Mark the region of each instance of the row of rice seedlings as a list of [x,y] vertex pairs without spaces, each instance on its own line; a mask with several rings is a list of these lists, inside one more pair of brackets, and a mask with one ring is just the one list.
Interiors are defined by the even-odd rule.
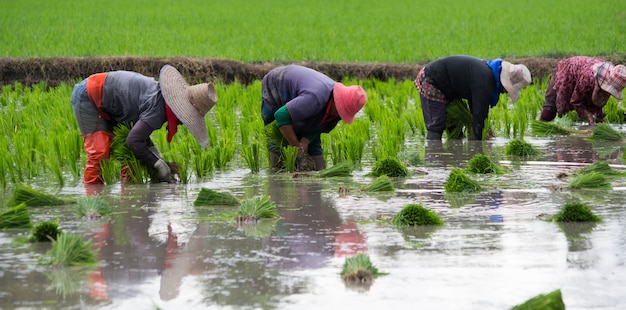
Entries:
[[393,217],[392,224],[396,226],[413,226],[436,225],[440,225],[444,224],[444,222],[439,215],[431,210],[426,208],[421,204],[407,204]]
[[14,191],[12,196],[7,203],[7,207],[13,207],[23,203],[29,207],[50,206],[61,205],[75,202],[75,199],[69,198],[60,198],[54,195],[49,194],[35,189],[27,185],[18,183],[14,187]]
[[453,168],[445,182],[444,187],[446,192],[457,192],[470,193],[480,191],[481,187],[478,182],[475,181],[466,175],[461,169],[457,168]]
[[356,166],[360,166],[367,143],[370,139],[370,135],[371,121],[367,118],[358,118],[351,124],[339,123],[334,130],[327,134],[322,135],[322,139],[323,149],[329,150],[331,160],[333,164],[348,161],[353,162]]
[[372,285],[374,279],[378,277],[386,274],[387,273],[380,272],[377,267],[373,265],[369,256],[364,253],[359,253],[345,259],[340,275],[345,284],[350,288],[367,289]]
[[227,192],[219,192],[211,189],[205,188],[201,188],[195,201],[194,202],[194,206],[236,206],[240,204],[239,199]]
[[390,177],[405,177],[409,175],[409,171],[401,161],[395,157],[387,157],[379,159],[375,162],[370,175],[378,177],[382,175],[386,175]]
[[354,164],[348,160],[344,162],[338,163],[319,171],[318,174],[319,176],[324,178],[333,177],[346,177],[351,176],[352,172],[354,168]]
[[468,163],[468,168],[466,169],[470,172],[482,174],[502,174],[506,172],[504,168],[497,163],[492,161],[488,156],[479,153],[473,156]]
[[374,181],[366,186],[362,189],[365,192],[392,192],[396,189],[393,183],[390,178],[386,175],[382,175],[378,177],[374,180]]

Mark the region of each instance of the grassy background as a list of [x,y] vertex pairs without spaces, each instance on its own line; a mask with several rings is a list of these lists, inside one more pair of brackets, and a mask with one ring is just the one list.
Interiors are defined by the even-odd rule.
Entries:
[[527,0],[523,1],[489,0],[463,1],[446,0],[432,1],[400,0],[347,0],[287,1],[268,0],[246,1],[239,0],[219,1],[189,0],[175,1],[153,0],[98,0],[94,1],[70,0],[51,1],[43,0],[0,1],[0,57],[79,56],[116,56],[127,55],[167,57],[176,56],[224,58],[245,62],[268,61],[317,60],[351,62],[390,62],[395,63],[422,62],[453,54],[468,54],[484,58],[503,57],[562,55],[604,55],[623,51],[626,34],[626,0],[612,0],[591,2],[587,0]]

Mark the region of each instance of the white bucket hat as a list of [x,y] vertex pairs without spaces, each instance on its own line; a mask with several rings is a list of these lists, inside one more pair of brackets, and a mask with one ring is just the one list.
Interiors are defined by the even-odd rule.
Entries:
[[511,97],[511,101],[514,103],[518,100],[521,89],[527,86],[531,83],[531,74],[529,70],[525,65],[521,64],[512,64],[506,61],[502,61],[502,68],[500,76],[501,83]]
[[208,132],[205,119],[205,115],[215,104],[218,100],[213,83],[204,83],[191,86],[185,81],[183,77],[177,69],[169,65],[164,65],[161,69],[159,78],[162,92],[166,103],[179,120],[183,123],[203,148],[208,145]]

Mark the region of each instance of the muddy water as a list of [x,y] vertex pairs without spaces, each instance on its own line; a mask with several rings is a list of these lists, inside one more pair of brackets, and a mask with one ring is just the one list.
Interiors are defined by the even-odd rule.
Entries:
[[[542,156],[524,161],[505,157],[503,150],[507,140],[496,140],[484,143],[450,142],[441,145],[429,144],[424,150],[426,165],[411,168],[411,177],[396,181],[397,191],[393,194],[366,195],[359,189],[373,180],[366,176],[367,168],[349,178],[319,179],[311,177],[293,178],[289,175],[250,174],[243,169],[217,175],[210,181],[188,185],[116,185],[103,188],[102,195],[114,208],[114,214],[97,221],[81,221],[73,206],[32,209],[33,223],[59,218],[63,230],[93,239],[100,263],[96,268],[53,268],[40,265],[38,260],[50,245],[15,243],[29,233],[23,230],[0,231],[0,308],[5,309],[294,309],[390,309],[394,308],[453,309],[508,309],[536,295],[560,289],[567,309],[619,309],[626,307],[626,182],[623,178],[612,181],[613,190],[592,191],[570,190],[566,179],[556,178],[559,173],[570,173],[585,163],[606,160],[622,171],[623,145],[594,145],[582,138],[560,138],[556,140],[526,139],[542,151]],[[241,199],[269,194],[278,207],[281,219],[254,227],[240,227],[217,217],[233,209],[229,207],[194,207],[193,203],[201,187],[230,192]],[[450,194],[443,191],[444,181],[452,167],[463,167],[477,151],[498,159],[511,172],[500,176],[473,176],[485,186],[478,194]],[[440,214],[447,223],[438,228],[398,229],[376,220],[394,215],[407,203],[420,203]],[[367,253],[376,267],[387,275],[377,278],[369,289],[346,288],[339,275],[345,258],[360,252]],[[605,221],[596,225],[581,224],[561,226],[539,219],[540,214],[555,214],[563,204],[575,200],[586,202]],[[71,196],[86,195],[83,186],[59,188],[42,186],[45,191]],[[339,193],[339,186],[347,187],[348,193]]]

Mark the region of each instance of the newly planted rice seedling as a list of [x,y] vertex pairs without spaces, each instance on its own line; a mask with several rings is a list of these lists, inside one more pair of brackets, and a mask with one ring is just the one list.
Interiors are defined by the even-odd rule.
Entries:
[[382,175],[386,175],[390,177],[404,177],[408,176],[409,172],[407,168],[395,157],[389,157],[380,159],[375,162],[372,170],[370,175],[378,177]]
[[575,189],[611,189],[612,187],[610,183],[607,179],[604,174],[599,172],[593,171],[591,172],[577,175],[575,178],[570,181],[569,186]]
[[448,139],[460,139],[464,137],[469,137],[473,136],[473,116],[466,101],[458,99],[446,104],[446,131]]
[[532,309],[555,310],[565,310],[566,308],[562,298],[561,292],[560,290],[556,290],[546,294],[542,294],[538,295],[519,305],[513,307],[511,310],[523,310]]
[[58,237],[56,241],[53,241],[53,245],[45,254],[42,260],[44,264],[58,266],[88,266],[97,264],[96,254],[99,251],[92,249],[93,244],[93,240],[83,241],[80,235],[65,233],[61,233]]
[[274,218],[278,217],[277,206],[271,201],[269,196],[259,196],[251,198],[245,200],[240,204],[239,208],[235,214],[235,221],[241,225],[256,224],[259,220],[267,218]]
[[281,157],[283,160],[284,167],[288,172],[292,173],[295,171],[297,159],[298,159],[298,147],[294,146],[287,146],[282,148]]
[[377,177],[373,182],[363,188],[364,193],[365,192],[390,192],[395,190],[395,187],[393,183],[390,178],[386,175],[382,175],[378,177]]
[[32,227],[30,218],[30,214],[25,203],[20,203],[20,204],[5,210],[0,213],[0,229],[15,228],[28,228]]
[[369,256],[363,253],[359,253],[355,255],[347,258],[346,257],[342,270],[340,274],[345,283],[348,287],[359,288],[368,288],[372,285],[373,279],[387,273],[381,273],[372,263]]
[[600,222],[603,220],[601,218],[593,213],[588,205],[578,202],[571,202],[565,204],[561,209],[552,219],[552,221],[557,222]]
[[350,176],[354,168],[354,164],[352,162],[346,161],[345,161],[319,171],[318,175],[321,177],[325,178],[332,177],[345,177]]
[[61,205],[75,202],[75,199],[67,198],[62,199],[55,196],[35,189],[27,185],[23,184],[15,184],[14,192],[11,198],[7,203],[7,206],[11,207],[16,206],[22,203],[30,207],[46,206],[50,206]]
[[58,235],[63,232],[58,227],[59,221],[58,219],[55,221],[46,221],[39,224],[33,227],[31,235],[28,241],[35,242],[50,242],[56,240]]
[[239,200],[231,194],[227,192],[220,192],[210,189],[206,188],[202,188],[199,193],[194,203],[195,206],[217,206],[221,205],[230,206],[236,206],[240,204]]
[[475,181],[468,177],[462,170],[457,168],[453,168],[448,177],[445,183],[445,191],[450,192],[463,192],[467,193],[476,192],[481,190],[481,186]]
[[258,142],[254,142],[249,144],[243,145],[240,150],[242,156],[251,172],[255,174],[260,171],[260,152],[261,147]]
[[435,225],[440,225],[445,222],[434,212],[424,207],[420,204],[408,204],[403,207],[403,209],[395,215],[391,223],[396,226],[412,226]]

